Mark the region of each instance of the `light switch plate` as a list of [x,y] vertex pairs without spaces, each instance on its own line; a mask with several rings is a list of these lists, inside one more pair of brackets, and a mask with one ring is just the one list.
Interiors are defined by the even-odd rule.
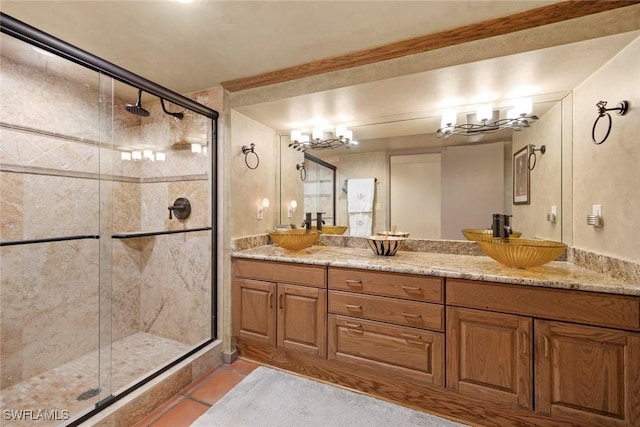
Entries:
[[264,216],[264,208],[260,207],[258,207],[257,210],[257,218],[258,220],[262,220]]

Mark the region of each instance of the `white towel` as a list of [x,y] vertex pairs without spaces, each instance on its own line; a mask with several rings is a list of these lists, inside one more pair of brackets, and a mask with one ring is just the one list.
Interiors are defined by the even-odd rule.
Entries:
[[349,230],[348,235],[356,237],[367,237],[372,235],[372,212],[356,212],[354,213],[349,213]]
[[348,213],[365,212],[373,212],[373,206],[375,190],[375,178],[367,178],[363,179],[348,179]]

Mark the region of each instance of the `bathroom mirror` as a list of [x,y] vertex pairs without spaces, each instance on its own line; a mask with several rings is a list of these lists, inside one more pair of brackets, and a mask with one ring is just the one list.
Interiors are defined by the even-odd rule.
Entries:
[[[440,117],[420,117],[351,127],[360,144],[356,148],[309,151],[321,160],[337,167],[336,192],[336,225],[349,225],[349,215],[347,211],[347,194],[339,189],[345,181],[351,178],[376,178],[373,227],[373,232],[394,228],[411,233],[413,238],[464,240],[461,230],[465,228],[485,228],[490,226],[492,213],[514,214],[513,225],[517,228],[524,228],[527,235],[562,241],[562,224],[545,220],[553,205],[559,213],[561,206],[562,99],[566,97],[567,92],[543,97],[535,104],[533,113],[540,118],[529,127],[518,132],[509,129],[494,133],[463,136],[453,136],[446,140],[438,138],[435,131],[439,127]],[[546,146],[545,154],[536,153],[537,165],[531,172],[533,197],[529,206],[512,206],[512,153],[529,144]],[[284,134],[281,138],[282,174],[289,174],[295,159],[305,155],[289,148],[290,138]],[[282,188],[283,202],[305,191],[300,189],[306,185],[298,175],[297,180],[287,179]]]

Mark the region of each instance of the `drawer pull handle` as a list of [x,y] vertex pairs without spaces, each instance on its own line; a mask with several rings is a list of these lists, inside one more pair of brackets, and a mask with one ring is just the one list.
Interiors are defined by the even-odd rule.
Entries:
[[416,334],[412,334],[404,332],[402,332],[401,335],[406,338],[411,339],[417,340],[421,340],[421,336]]
[[362,310],[362,306],[358,305],[345,304],[346,308],[352,310]]
[[269,293],[269,308],[273,308],[273,305],[274,297],[273,293]]
[[362,325],[358,324],[354,324],[347,322],[345,322],[345,326],[348,328],[362,329]]
[[348,286],[356,286],[361,287],[362,285],[362,281],[360,280],[356,280],[346,279],[345,281]]
[[407,313],[403,312],[402,315],[405,317],[414,319],[421,318],[421,314],[415,314]]
[[411,292],[416,292],[421,291],[421,288],[417,287],[413,287],[404,285],[401,285],[401,288],[406,291]]
[[282,309],[283,309],[284,305],[284,299],[283,301],[284,295],[285,294],[280,294],[279,299],[279,308]]

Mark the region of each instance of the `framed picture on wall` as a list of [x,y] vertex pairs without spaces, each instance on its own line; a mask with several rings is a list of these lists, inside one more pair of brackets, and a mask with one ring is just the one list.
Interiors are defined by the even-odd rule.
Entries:
[[529,145],[527,145],[513,155],[513,205],[522,204],[530,204],[530,171],[528,167],[529,151]]

